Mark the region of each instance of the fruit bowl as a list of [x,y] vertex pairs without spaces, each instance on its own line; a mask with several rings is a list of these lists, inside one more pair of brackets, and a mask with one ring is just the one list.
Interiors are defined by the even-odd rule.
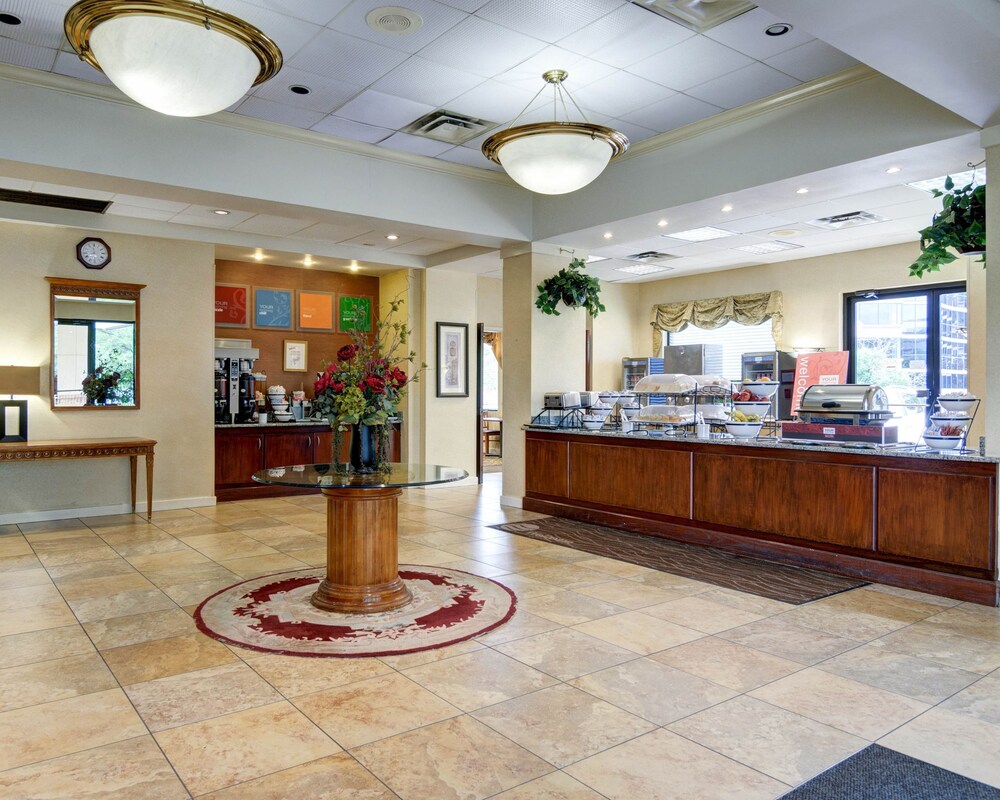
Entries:
[[959,428],[963,431],[971,424],[972,418],[967,415],[960,415],[953,413],[943,413],[939,412],[932,415],[930,418],[931,423],[938,429],[948,426]]
[[287,422],[293,420],[293,414],[290,412],[281,412],[275,411],[274,414],[275,420],[279,422]]
[[945,411],[969,413],[979,400],[975,396],[967,395],[939,396],[938,403]]
[[757,437],[762,427],[762,422],[727,422],[726,425],[727,432],[735,438],[749,439]]
[[928,432],[923,435],[925,443],[930,447],[939,450],[949,450],[957,448],[961,443],[963,437],[960,435],[947,436]]
[[603,419],[599,419],[595,420],[591,419],[584,419],[582,423],[584,428],[588,430],[600,430],[603,426],[604,422]]
[[776,393],[780,385],[777,381],[746,381],[741,383],[741,388],[761,397],[770,398]]
[[733,401],[733,406],[735,410],[740,411],[747,415],[755,415],[762,418],[771,410],[771,402],[749,401]]

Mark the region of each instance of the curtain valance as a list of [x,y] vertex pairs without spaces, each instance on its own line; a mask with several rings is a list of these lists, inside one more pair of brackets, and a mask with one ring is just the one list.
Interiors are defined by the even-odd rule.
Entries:
[[652,340],[654,357],[662,353],[662,331],[677,332],[685,329],[689,324],[702,329],[713,329],[721,327],[731,321],[746,325],[759,325],[767,320],[771,320],[772,336],[780,348],[783,327],[782,304],[782,293],[778,291],[758,293],[654,305],[652,311]]

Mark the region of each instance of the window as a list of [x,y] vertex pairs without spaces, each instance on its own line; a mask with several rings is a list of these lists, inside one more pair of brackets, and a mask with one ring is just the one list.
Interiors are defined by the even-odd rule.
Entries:
[[681,332],[664,334],[664,344],[677,345],[706,344],[721,344],[723,348],[722,375],[732,381],[742,380],[742,364],[741,360],[743,353],[775,351],[775,343],[771,333],[771,323],[768,321],[757,326],[747,326],[734,322],[729,322],[719,328],[712,330],[701,329],[690,325]]
[[482,349],[483,395],[483,410],[494,411],[499,411],[499,366],[491,345],[484,342]]

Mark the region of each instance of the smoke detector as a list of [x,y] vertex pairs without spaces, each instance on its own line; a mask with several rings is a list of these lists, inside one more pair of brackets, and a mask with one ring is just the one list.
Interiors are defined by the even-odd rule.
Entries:
[[369,27],[378,32],[390,35],[405,35],[415,32],[423,26],[423,20],[421,16],[412,10],[401,7],[384,6],[373,9],[366,17],[366,21]]
[[438,109],[417,119],[401,129],[402,132],[431,139],[442,142],[457,145],[464,143],[497,126],[500,123],[472,117],[445,109]]

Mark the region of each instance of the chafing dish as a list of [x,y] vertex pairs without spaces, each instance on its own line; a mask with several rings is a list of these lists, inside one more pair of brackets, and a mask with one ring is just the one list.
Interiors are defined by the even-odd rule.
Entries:
[[882,425],[893,416],[886,393],[880,386],[864,384],[840,384],[836,385],[816,385],[808,387],[803,394],[797,415],[803,423],[844,425]]

